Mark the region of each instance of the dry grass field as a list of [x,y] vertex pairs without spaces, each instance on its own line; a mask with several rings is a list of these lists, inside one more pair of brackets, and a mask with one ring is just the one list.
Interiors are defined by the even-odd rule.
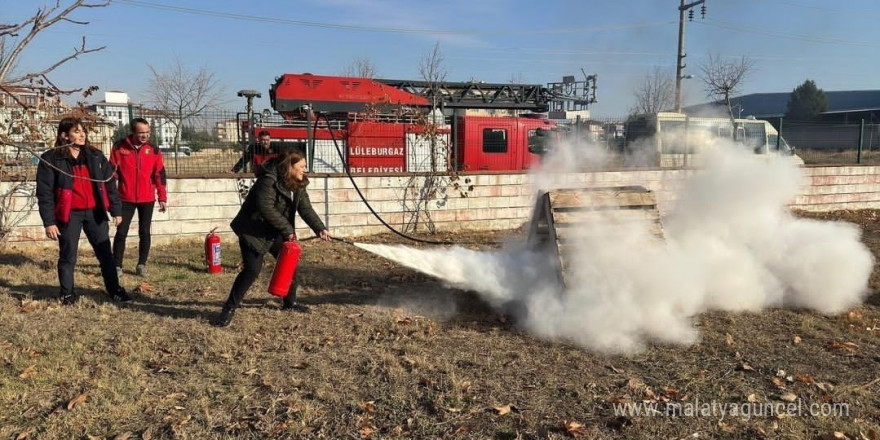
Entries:
[[[574,345],[535,338],[489,307],[473,293],[448,288],[437,281],[343,243],[323,243],[304,241],[301,300],[313,307],[308,315],[284,313],[266,290],[272,259],[230,327],[219,329],[207,325],[227,295],[239,261],[236,243],[224,242],[224,274],[205,274],[201,243],[182,243],[153,250],[149,277],[142,279],[127,271],[122,280],[127,288],[139,287],[133,303],[117,305],[102,297],[97,265],[89,247],[81,250],[76,281],[84,296],[76,306],[63,307],[56,301],[55,249],[23,251],[6,248],[0,258],[0,439],[202,439],[211,438],[432,439],[693,438],[880,439],[880,271],[875,270],[866,304],[832,318],[804,310],[774,309],[758,313],[705,313],[693,319],[703,338],[693,346],[652,345],[639,354],[628,356],[591,353]],[[666,404],[699,405],[711,402],[753,407],[801,405],[795,414],[718,415],[695,413],[662,414]],[[850,220],[864,228],[863,240],[880,258],[880,227],[875,210],[817,215],[813,217]],[[502,239],[523,234],[519,231],[443,236],[477,249],[496,247]],[[658,404],[661,412],[649,415],[615,413],[622,403]],[[810,416],[810,405],[844,413]],[[390,236],[363,239],[368,242],[399,242]]]

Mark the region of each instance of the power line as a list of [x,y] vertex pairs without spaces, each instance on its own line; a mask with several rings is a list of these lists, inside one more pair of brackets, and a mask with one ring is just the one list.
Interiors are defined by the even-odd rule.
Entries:
[[863,9],[842,9],[838,7],[828,7],[812,5],[782,0],[778,0],[778,3],[789,6],[805,9],[812,9],[825,12],[831,12],[849,17],[859,16],[863,17],[866,15],[876,16],[879,14],[873,13],[873,14]]
[[830,38],[824,38],[807,35],[767,31],[763,28],[738,25],[730,22],[720,21],[704,20],[704,24],[724,29],[745,32],[762,35],[824,44],[841,45],[864,47],[880,47],[878,43]]
[[386,27],[363,26],[289,19],[196,9],[135,0],[115,0],[119,3],[132,6],[204,16],[231,19],[235,20],[260,22],[331,29],[350,30],[366,32],[416,34],[465,35],[531,34],[554,34],[604,32],[628,30],[669,25],[670,21],[644,22],[593,28],[561,28],[530,30],[517,29],[508,31],[500,30],[488,30],[484,31],[439,29],[408,28]]

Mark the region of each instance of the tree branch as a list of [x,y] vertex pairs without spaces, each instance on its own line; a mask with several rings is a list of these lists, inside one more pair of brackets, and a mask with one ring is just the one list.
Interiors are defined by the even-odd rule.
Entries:
[[[41,31],[63,20],[78,24],[85,24],[89,22],[78,22],[66,17],[79,7],[88,8],[104,7],[110,4],[110,0],[106,0],[94,3],[90,3],[85,0],[77,0],[63,10],[56,13],[60,7],[60,0],[57,0],[55,6],[51,8],[41,8],[28,20],[4,31],[11,35],[24,28],[30,26],[28,33],[20,40],[4,59],[0,60],[0,82],[6,82],[6,77],[22,52]],[[74,58],[78,55],[103,49],[103,48],[75,53],[64,61]],[[59,66],[62,62],[49,69],[45,70],[44,73],[50,72]],[[84,36],[82,48],[85,49],[85,39]]]
[[45,78],[46,75],[72,59],[77,59],[79,55],[100,51],[106,48],[106,46],[102,46],[98,48],[88,49],[85,46],[85,37],[82,37],[81,47],[79,49],[75,48],[73,53],[56,62],[51,66],[39,72],[30,73],[22,76],[10,79],[7,82],[11,84],[18,84],[37,77],[41,77]]

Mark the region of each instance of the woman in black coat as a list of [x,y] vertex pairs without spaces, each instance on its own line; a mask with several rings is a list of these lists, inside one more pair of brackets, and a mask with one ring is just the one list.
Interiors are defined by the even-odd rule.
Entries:
[[[297,213],[321,239],[329,241],[332,237],[312,207],[306,188],[309,182],[305,175],[306,163],[304,155],[298,151],[290,151],[277,158],[265,163],[258,173],[258,178],[248,194],[240,210],[231,223],[231,227],[239,239],[243,268],[234,281],[230,294],[220,314],[211,323],[217,326],[228,326],[245,294],[258,277],[261,271],[265,254],[269,252],[276,258],[284,241],[295,240],[295,217]],[[282,301],[282,309],[304,313],[309,311],[308,307],[296,301],[297,280],[295,275],[288,294]]]
[[121,204],[117,191],[113,169],[102,152],[88,143],[86,131],[81,119],[69,117],[61,120],[58,127],[55,147],[42,154],[37,170],[37,181],[36,194],[40,214],[47,238],[59,241],[59,257],[57,265],[62,305],[71,305],[76,303],[79,297],[74,288],[74,268],[76,263],[80,235],[83,230],[99,261],[104,284],[111,299],[118,302],[126,302],[131,299],[120,285],[113,258],[109,237],[108,211],[117,225],[121,220]]

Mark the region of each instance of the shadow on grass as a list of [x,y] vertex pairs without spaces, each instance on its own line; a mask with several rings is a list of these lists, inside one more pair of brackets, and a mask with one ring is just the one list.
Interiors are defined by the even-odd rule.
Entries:
[[43,262],[43,260],[36,260],[26,255],[19,253],[0,253],[0,264],[4,265],[17,266],[21,266],[27,263],[35,264],[39,264]]
[[[59,287],[57,283],[49,285],[45,284],[29,284],[13,285],[4,280],[0,280],[0,287],[8,288],[10,292],[9,296],[20,301],[27,299],[38,300],[59,300]],[[105,302],[111,301],[110,297],[107,295],[106,290],[102,288],[98,289],[79,286],[75,286],[75,291],[81,298],[86,297],[94,298],[98,301]]]
[[[435,317],[450,325],[458,324],[485,330],[509,327],[511,323],[475,293],[443,286],[442,281],[405,270],[386,271],[371,265],[365,268],[346,267],[309,263],[301,266],[300,301],[310,306],[332,305],[377,306],[388,309],[407,308],[410,313]],[[159,257],[151,264],[155,269],[152,274],[161,276],[176,268],[182,269],[182,279],[161,281],[154,286],[156,293],[138,291],[141,280],[149,282],[151,278],[123,277],[120,282],[131,294],[134,301],[118,305],[135,311],[179,319],[211,320],[222,308],[231,283],[221,285],[216,282],[208,282],[223,291],[221,299],[204,297],[198,294],[205,285],[205,277],[211,277],[202,265],[191,258],[175,260]],[[45,269],[47,275],[39,280],[47,282],[14,285],[7,280],[0,278],[0,287],[8,288],[10,296],[18,300],[31,299],[52,301],[59,300],[55,258],[42,259],[20,254],[0,254],[0,263],[18,266],[35,265]],[[83,285],[101,284],[98,264],[91,255],[81,255],[81,261],[77,262],[76,291],[83,298],[91,298],[99,304],[111,301],[103,288],[87,287]],[[272,257],[268,257],[260,277],[263,281],[252,286],[243,301],[242,308],[265,308],[280,307],[280,300],[269,296],[265,291],[265,283],[271,275],[274,263]],[[226,275],[238,274],[238,259],[231,259],[223,268]],[[83,279],[86,273],[92,280]],[[193,288],[192,296],[186,290]]]
[[865,303],[871,305],[876,306],[880,306],[880,291],[875,291],[870,295],[866,298]]
[[200,302],[198,307],[193,307],[191,301],[168,301],[134,294],[132,302],[123,304],[121,306],[129,309],[164,317],[168,317],[176,319],[183,319],[206,320],[215,316],[220,310],[222,306],[222,302],[215,301],[207,302]]

